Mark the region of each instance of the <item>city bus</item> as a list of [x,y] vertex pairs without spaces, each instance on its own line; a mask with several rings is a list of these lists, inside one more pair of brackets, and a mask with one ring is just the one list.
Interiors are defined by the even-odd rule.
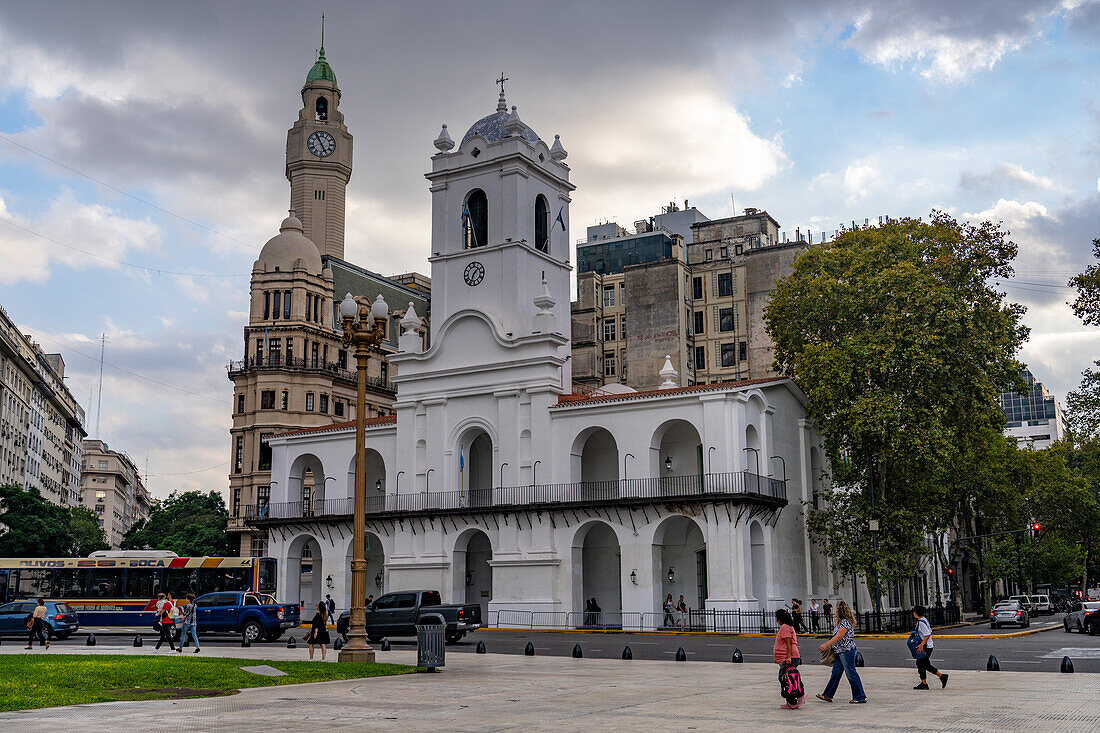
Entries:
[[0,601],[43,598],[65,602],[79,614],[81,626],[126,627],[151,625],[154,619],[154,605],[158,592],[171,593],[176,600],[183,599],[189,591],[197,596],[218,591],[244,591],[274,595],[276,587],[276,560],[272,558],[228,557],[179,557],[171,551],[103,551],[94,553],[87,558],[0,558]]

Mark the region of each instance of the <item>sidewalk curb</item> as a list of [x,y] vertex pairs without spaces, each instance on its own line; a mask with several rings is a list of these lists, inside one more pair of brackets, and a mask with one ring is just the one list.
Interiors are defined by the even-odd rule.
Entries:
[[[774,638],[774,633],[683,631],[649,631],[606,629],[571,629],[523,628],[483,627],[478,631],[497,633],[546,633],[569,634],[612,634],[635,635],[735,637],[756,638]],[[1049,627],[1004,634],[954,634],[939,636],[939,640],[950,639],[995,639],[1012,638],[1032,635],[1062,628],[1058,625]],[[871,639],[908,639],[909,634],[859,634],[856,638]],[[801,638],[814,638],[829,639],[831,634],[803,634]],[[943,628],[956,628],[967,624],[960,624]]]

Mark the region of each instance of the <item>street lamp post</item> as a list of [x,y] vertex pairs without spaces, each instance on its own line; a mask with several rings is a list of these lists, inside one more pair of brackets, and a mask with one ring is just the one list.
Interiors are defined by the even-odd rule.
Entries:
[[371,347],[376,347],[384,340],[386,322],[389,314],[388,307],[380,294],[369,309],[360,308],[349,293],[341,303],[340,312],[343,325],[343,342],[345,346],[354,346],[357,372],[356,433],[356,465],[353,514],[351,611],[347,645],[339,652],[338,659],[342,662],[375,662],[375,653],[367,643],[365,621],[366,581],[365,535],[366,487],[365,446],[366,380]]

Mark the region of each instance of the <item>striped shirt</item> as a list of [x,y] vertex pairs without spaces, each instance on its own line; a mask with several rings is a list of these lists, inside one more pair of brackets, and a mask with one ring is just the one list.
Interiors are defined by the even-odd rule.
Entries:
[[834,630],[834,635],[843,629],[844,633],[840,640],[833,645],[833,649],[835,653],[841,653],[850,651],[855,648],[854,634],[854,630],[851,624],[846,620],[841,619]]

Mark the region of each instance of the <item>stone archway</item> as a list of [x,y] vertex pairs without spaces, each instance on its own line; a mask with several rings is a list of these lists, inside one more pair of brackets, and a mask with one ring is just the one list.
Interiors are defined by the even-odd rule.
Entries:
[[699,493],[703,487],[703,459],[702,442],[699,431],[692,423],[681,419],[674,419],[666,422],[659,426],[652,436],[650,450],[650,476],[658,478],[657,489],[660,495],[689,495]]
[[767,563],[767,549],[763,529],[759,522],[755,521],[750,524],[749,536],[750,546],[750,582],[749,586],[754,597],[763,610],[767,610],[768,590]]
[[[365,449],[366,507],[368,511],[380,511],[385,508],[384,503],[387,487],[385,462],[380,452],[374,449],[369,448]],[[350,462],[347,478],[347,500],[349,508],[354,499],[354,494],[356,463],[356,458],[353,456]]]
[[[705,535],[697,522],[687,516],[677,515],[665,518],[655,531],[653,541],[654,575],[653,583],[658,592],[655,609],[662,609],[666,597],[671,593],[674,604],[678,604],[681,594],[690,611],[704,610],[709,591],[708,572]],[[675,624],[684,627],[691,626],[690,616],[683,619],[678,611],[674,617]],[[666,617],[661,625],[669,623]]]
[[467,429],[459,438],[457,457],[460,488],[467,506],[491,506],[494,481],[494,447],[492,437],[486,429],[480,426],[474,426]]
[[288,489],[287,500],[292,503],[299,502],[301,516],[311,516],[315,513],[323,513],[327,483],[331,477],[327,477],[321,460],[314,454],[306,453],[296,457],[291,466],[288,475]]
[[[367,563],[366,574],[366,594],[375,598],[385,592],[386,583],[385,570],[385,554],[382,542],[378,535],[368,531],[366,535],[365,558]],[[349,542],[344,570],[345,608],[350,608],[351,600],[351,564],[354,546]]]
[[301,603],[303,618],[312,617],[312,611],[325,596],[325,572],[320,541],[310,534],[303,534],[294,538],[288,546],[286,559],[287,565],[286,577],[288,585],[280,593],[289,603]]
[[493,584],[491,561],[492,557],[492,546],[489,536],[481,529],[471,529],[462,533],[456,543],[452,559],[453,579],[452,597],[455,602],[481,605],[482,623],[488,623],[489,604],[492,600]]
[[574,441],[570,456],[570,474],[572,482],[580,484],[580,499],[598,499],[619,498],[619,454],[617,444],[612,434],[603,427],[594,427],[582,431]]
[[[572,548],[573,578],[572,576],[574,625],[578,627],[609,627],[622,628],[622,591],[621,550],[617,535],[611,526],[601,521],[593,521],[580,527],[574,537]],[[589,604],[594,600],[599,612],[590,609]]]

